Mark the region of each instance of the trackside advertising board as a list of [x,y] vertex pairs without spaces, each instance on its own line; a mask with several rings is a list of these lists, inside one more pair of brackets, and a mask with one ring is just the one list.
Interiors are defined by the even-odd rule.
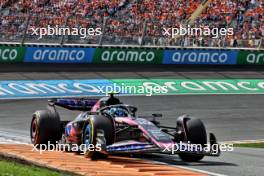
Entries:
[[163,55],[163,51],[165,50],[159,49],[137,49],[129,48],[131,49],[121,48],[97,48],[93,62],[94,63],[99,63],[103,64],[107,63],[118,64],[160,64],[162,63]]
[[113,80],[103,79],[97,80],[35,80],[15,81],[17,80],[0,81],[0,99],[16,99],[39,98],[66,97],[76,97],[101,96],[105,96],[110,92],[118,92],[122,95],[144,95],[148,96],[157,95],[189,95],[212,94],[264,94],[264,79],[236,79],[238,80],[230,79],[111,79]]
[[238,55],[237,62],[238,65],[264,65],[264,51],[240,51]]
[[14,63],[23,62],[24,57],[25,53],[25,48],[23,47],[10,47],[0,46],[0,63]]
[[100,80],[46,80],[24,81],[21,80],[17,81],[0,81],[0,99],[10,99],[39,98],[58,97],[77,96],[81,96],[85,95],[90,96],[100,95],[99,88],[103,91],[107,91],[104,88],[112,85],[112,81],[103,79]]
[[28,47],[26,53],[25,57],[24,62],[30,62],[35,63],[33,62],[40,63],[91,63],[92,61],[95,50],[94,48],[70,48],[58,47]]
[[142,48],[123,48],[113,47],[109,48],[73,47],[46,47],[42,46],[34,47],[15,47],[0,45],[0,63],[19,63],[17,62],[34,63],[84,63],[93,64],[91,63],[102,64],[151,64],[190,65],[260,65],[264,65],[264,50],[256,51],[244,50],[198,49],[164,49]]
[[196,64],[217,65],[235,65],[237,61],[237,51],[214,50],[193,50],[195,49],[189,50],[182,50],[178,49],[180,50],[165,50],[164,54],[163,63],[164,64]]

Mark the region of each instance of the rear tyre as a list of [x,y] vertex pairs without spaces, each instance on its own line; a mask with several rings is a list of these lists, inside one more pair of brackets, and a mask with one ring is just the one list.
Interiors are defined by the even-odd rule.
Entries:
[[[200,144],[204,147],[207,142],[207,136],[205,127],[203,123],[200,119],[193,118],[189,118],[189,116],[185,122],[185,126],[187,138],[187,141],[189,141],[193,144]],[[192,162],[196,162],[202,160],[204,157],[204,155],[187,154],[183,153],[181,154],[179,154],[179,156],[183,161]]]
[[55,143],[55,142],[60,140],[61,138],[62,133],[61,128],[60,119],[57,113],[55,113],[49,110],[39,110],[34,113],[32,118],[30,130],[30,135],[32,144],[37,145],[43,144],[47,144],[50,140],[50,143]]
[[[99,149],[101,149],[107,146],[107,145],[111,145],[114,141],[114,129],[112,121],[108,118],[104,116],[101,116],[97,115],[95,116],[90,116],[84,126],[83,129],[82,139],[82,143],[86,146],[86,149],[88,149],[88,146],[92,144],[93,147],[94,145],[94,150],[86,150],[84,154],[87,158],[97,159],[98,158],[107,157],[107,155],[102,153]],[[105,146],[100,145],[98,142],[98,135],[99,133],[104,135],[100,138],[101,141],[103,137],[103,139]]]

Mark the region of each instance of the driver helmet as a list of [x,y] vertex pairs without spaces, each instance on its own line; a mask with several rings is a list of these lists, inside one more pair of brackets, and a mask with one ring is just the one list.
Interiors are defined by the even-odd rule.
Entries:
[[127,111],[125,109],[121,108],[112,108],[109,110],[109,114],[114,117],[127,117],[128,115]]

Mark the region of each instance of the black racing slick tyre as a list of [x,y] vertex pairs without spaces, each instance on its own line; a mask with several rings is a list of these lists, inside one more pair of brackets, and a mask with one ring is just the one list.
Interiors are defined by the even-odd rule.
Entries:
[[[99,115],[91,115],[87,120],[83,128],[82,141],[82,145],[86,146],[86,149],[88,149],[84,151],[84,154],[86,158],[96,159],[98,158],[107,157],[107,155],[103,153],[104,147],[113,143],[114,141],[115,134],[114,133],[114,128],[113,123],[111,119],[107,117]],[[87,146],[93,146],[93,148],[91,148],[89,150]],[[99,145],[99,139],[101,143]]]
[[[207,142],[207,136],[205,127],[203,123],[200,119],[192,118],[189,117],[185,122],[185,127],[186,131],[187,141],[189,141],[193,144],[200,144],[204,147]],[[197,162],[203,159],[204,157],[204,155],[190,154],[183,153],[179,154],[179,156],[183,161],[192,162]]]
[[48,142],[53,143],[60,140],[61,138],[62,132],[61,128],[60,119],[57,113],[54,112],[49,110],[40,110],[38,111],[37,111],[33,114],[30,129],[30,135],[32,144],[37,145],[43,144],[47,144]]

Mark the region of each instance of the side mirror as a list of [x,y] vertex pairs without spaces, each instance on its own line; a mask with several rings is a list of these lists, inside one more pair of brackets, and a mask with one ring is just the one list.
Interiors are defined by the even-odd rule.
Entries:
[[106,101],[101,101],[100,104],[100,108],[106,106]]

